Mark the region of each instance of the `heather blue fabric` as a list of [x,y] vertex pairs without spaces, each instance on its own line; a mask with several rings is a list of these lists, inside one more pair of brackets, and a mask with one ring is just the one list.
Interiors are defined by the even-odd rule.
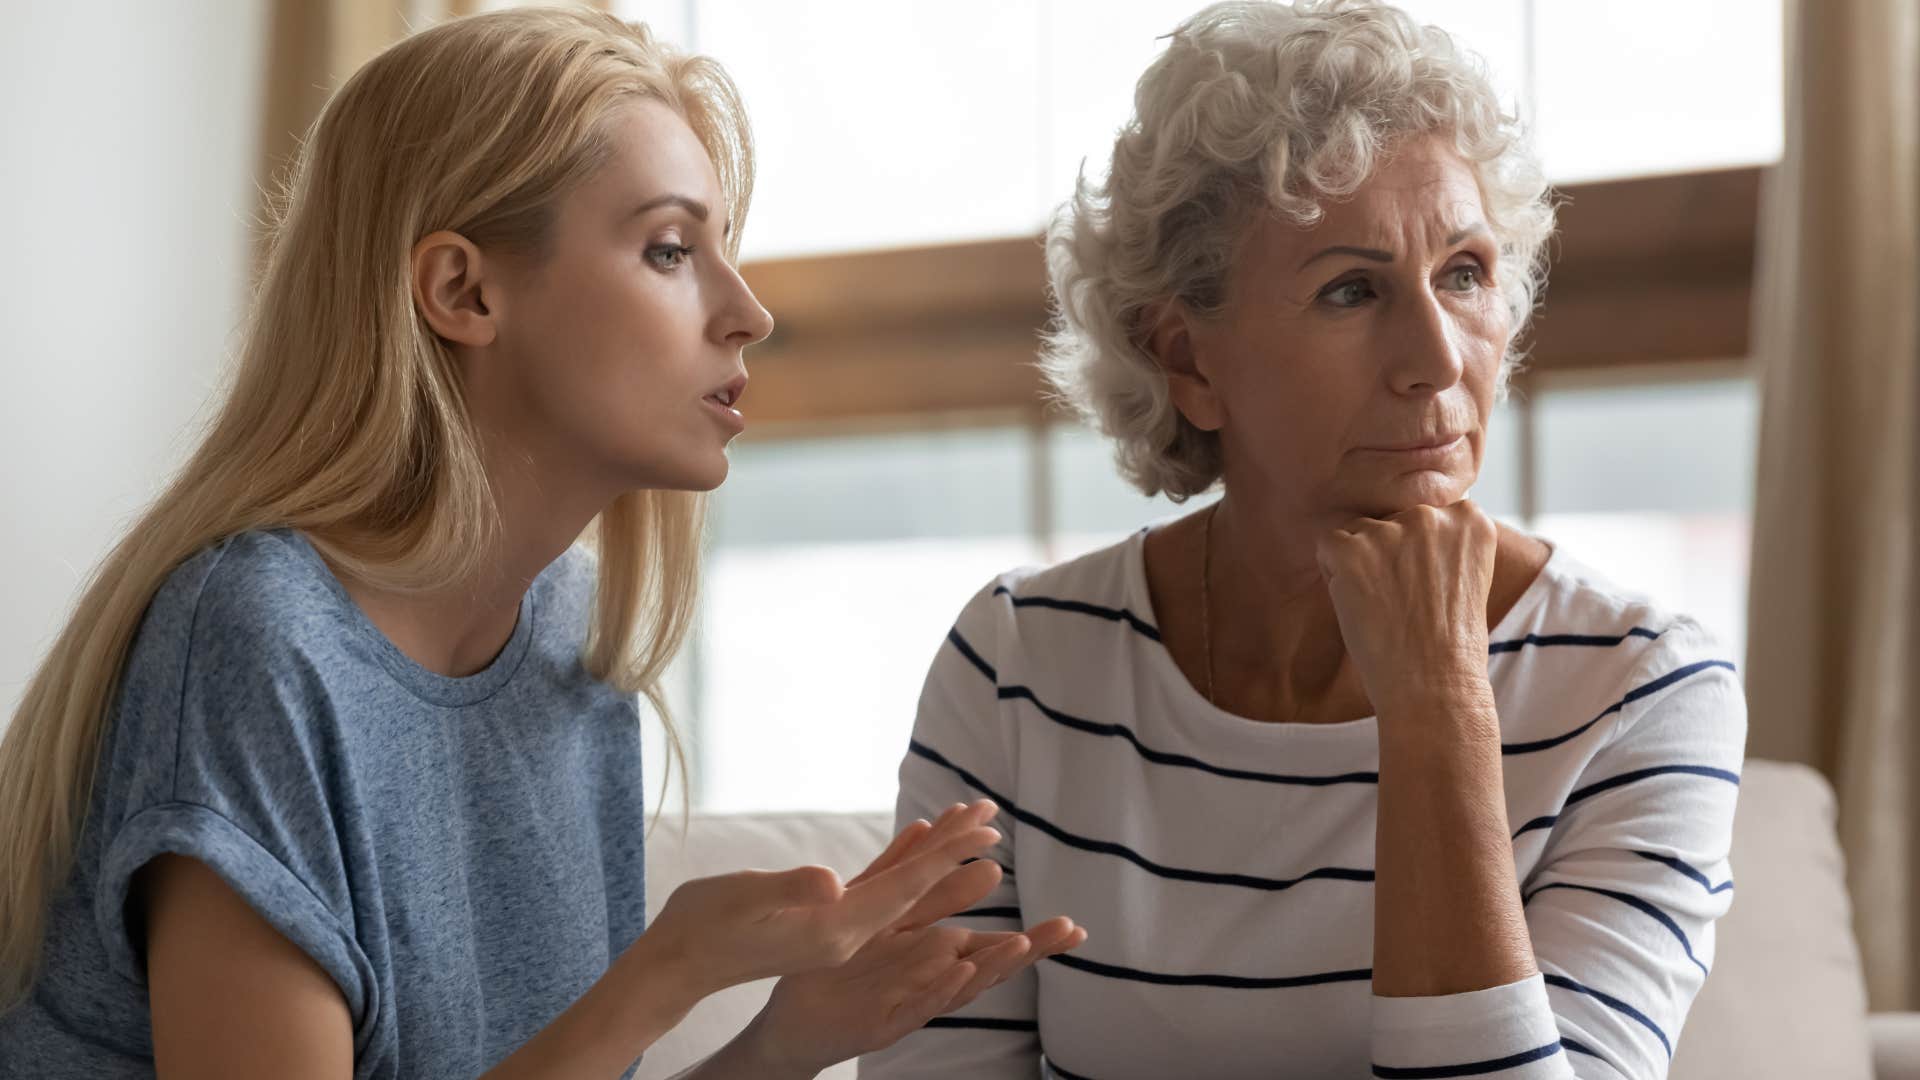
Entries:
[[150,605],[131,652],[106,739],[74,871],[52,907],[40,975],[29,1000],[0,1019],[0,1077],[99,1079],[154,1076],[140,924],[127,904],[133,872],[161,852],[201,859],[336,981],[351,1013],[357,1078],[474,1078],[529,1039],[583,993],[644,927],[643,797],[637,700],[589,677],[580,660],[595,578],[590,556],[574,550],[548,567],[528,591],[509,643],[483,672],[449,679],[414,664],[373,627],[299,532],[242,533],[191,558],[171,575]]

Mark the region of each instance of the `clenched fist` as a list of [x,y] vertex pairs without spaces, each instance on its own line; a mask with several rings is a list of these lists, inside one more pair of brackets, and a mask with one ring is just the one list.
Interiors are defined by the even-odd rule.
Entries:
[[1358,519],[1322,537],[1317,547],[1318,566],[1327,581],[1345,644],[1377,712],[1384,716],[1404,704],[1429,703],[1440,697],[1466,694],[1478,699],[1491,698],[1486,681],[1488,636],[1487,613],[1498,535],[1496,523],[1470,500],[1462,500],[1446,507],[1420,506],[1385,519]]

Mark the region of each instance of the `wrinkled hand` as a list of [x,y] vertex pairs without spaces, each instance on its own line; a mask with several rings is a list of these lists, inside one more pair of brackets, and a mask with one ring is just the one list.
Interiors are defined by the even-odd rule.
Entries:
[[[984,799],[969,806],[956,806],[932,826],[918,821],[897,837],[882,857],[890,860],[844,886],[832,869],[812,865],[781,872],[747,871],[687,881],[674,891],[646,934],[685,960],[683,968],[699,981],[699,996],[745,982],[846,964],[880,932],[925,909],[929,897],[950,894],[930,891],[980,863],[956,870],[962,861],[982,854],[1000,839],[1000,833],[983,825],[998,809]],[[968,879],[977,881],[981,872],[974,870]]]
[[[865,1053],[884,1048],[942,1014],[961,1007],[1035,962],[1083,944],[1087,933],[1062,916],[1018,932],[984,932],[929,924],[975,905],[1000,883],[1000,866],[982,859],[954,871],[925,895],[905,916],[878,934],[844,965],[781,978],[748,1035],[761,1041],[761,1055],[779,1071],[810,1074]],[[941,826],[919,821],[909,826],[849,888],[916,856]]]
[[1443,507],[1420,506],[1385,519],[1358,519],[1320,539],[1317,549],[1318,565],[1327,581],[1345,643],[1376,709],[1448,693],[1479,694],[1485,685],[1487,661],[1487,612],[1498,534],[1495,522],[1468,499]]

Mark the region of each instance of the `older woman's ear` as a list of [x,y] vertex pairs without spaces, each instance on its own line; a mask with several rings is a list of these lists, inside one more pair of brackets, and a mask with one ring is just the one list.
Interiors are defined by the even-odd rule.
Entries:
[[1178,299],[1155,301],[1146,309],[1144,321],[1149,328],[1145,341],[1146,350],[1153,358],[1166,378],[1172,400],[1187,421],[1200,430],[1216,431],[1224,426],[1225,418],[1220,396],[1200,365],[1192,316]]

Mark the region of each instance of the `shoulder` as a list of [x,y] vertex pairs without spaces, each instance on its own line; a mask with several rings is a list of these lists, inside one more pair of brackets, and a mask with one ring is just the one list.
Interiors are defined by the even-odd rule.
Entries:
[[1724,638],[1693,616],[1677,610],[1645,592],[1623,586],[1557,547],[1528,595],[1490,643],[1494,660],[1560,701],[1582,699],[1580,688],[1587,687],[1621,717],[1620,732],[1629,732],[1651,713],[1673,718],[1699,737],[1744,746],[1745,707],[1738,662]]
[[1023,566],[1005,571],[981,587],[961,611],[961,624],[1015,634],[1073,625],[1086,618],[1151,630],[1150,611],[1145,610],[1139,579],[1140,547],[1144,534],[1139,532],[1121,541],[1068,560],[1046,566]]
[[1623,648],[1590,653],[1592,657],[1607,656],[1614,665],[1637,671],[1659,656],[1726,652],[1722,639],[1699,620],[1644,591],[1621,584],[1579,559],[1578,555],[1556,546],[1540,571],[1530,597],[1523,597],[1519,605],[1533,610],[1520,612],[1522,628],[1534,633],[1552,628],[1566,635],[1595,638],[1618,638]]
[[1137,533],[1121,541],[1049,566],[1024,566],[1005,571],[983,585],[963,607],[947,636],[948,649],[996,682],[1025,681],[1035,669],[1062,675],[1094,663],[1112,663],[1116,649],[1126,649],[1135,637],[1158,639],[1140,569],[1142,533]]
[[191,659],[193,668],[262,665],[298,652],[316,640],[336,640],[347,628],[339,585],[305,541],[289,531],[239,533],[209,545],[185,559],[164,578],[151,599],[127,656],[126,679],[133,686],[170,673],[179,678]]

